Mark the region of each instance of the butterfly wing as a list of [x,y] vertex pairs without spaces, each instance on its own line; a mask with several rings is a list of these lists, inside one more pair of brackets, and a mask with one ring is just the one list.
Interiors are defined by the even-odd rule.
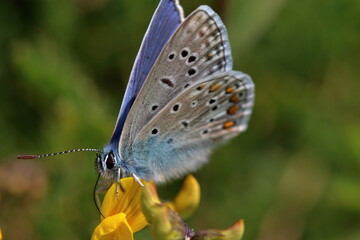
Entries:
[[146,169],[136,174],[144,179],[152,179],[158,182],[163,182],[195,170],[207,161],[211,148],[245,130],[252,111],[254,100],[254,84],[248,75],[235,71],[228,71],[210,76],[190,87],[168,103],[139,133],[131,144],[122,151],[124,159],[132,160],[137,169]]
[[138,133],[169,101],[188,88],[204,78],[217,72],[222,72],[232,69],[232,61],[230,47],[225,27],[216,13],[209,6],[201,6],[187,17],[170,39],[159,56],[154,66],[147,77],[145,82],[130,111],[120,140],[120,154],[125,146],[131,144]]
[[[180,176],[186,172],[193,171],[206,161],[211,148],[217,143],[237,134],[245,129],[251,111],[253,100],[253,85],[251,80],[248,76],[241,73],[232,71],[232,58],[226,30],[218,15],[210,8],[206,6],[201,6],[186,18],[166,44],[146,79],[127,117],[119,145],[119,154],[129,172],[134,173],[141,178],[161,182]],[[235,94],[232,99],[233,104],[229,106],[230,96],[224,94],[225,85],[229,87],[233,83],[240,88],[226,88],[231,94]],[[210,85],[213,92],[209,95],[197,95],[193,89],[208,88],[204,93],[210,91]],[[219,101],[219,104],[210,109],[205,101]],[[236,93],[246,96],[244,100],[237,99]],[[191,104],[198,106],[192,108]]]
[[120,111],[111,141],[113,143],[119,141],[120,135],[127,115],[147,76],[164,46],[183,20],[183,11],[177,0],[162,0],[159,4],[153,16],[143,40],[132,70],[125,94],[123,100]]

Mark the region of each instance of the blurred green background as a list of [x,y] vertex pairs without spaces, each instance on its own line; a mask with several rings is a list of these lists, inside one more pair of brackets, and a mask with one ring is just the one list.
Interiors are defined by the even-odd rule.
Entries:
[[[228,227],[239,218],[245,219],[245,239],[260,240],[272,239],[281,240],[309,239],[313,240],[334,239],[360,240],[360,48],[360,0],[277,0],[230,0],[226,1],[204,0],[181,0],[186,16],[200,4],[208,4],[218,12],[227,26],[234,56],[234,69],[250,74],[256,85],[256,103],[248,131],[215,151],[209,164],[195,174],[202,187],[202,200],[199,209],[187,222],[195,229]],[[15,160],[16,154],[41,154],[82,147],[102,148],[110,138],[133,62],[152,14],[157,5],[158,0],[69,0],[61,1],[39,0],[0,0],[0,192],[0,225],[5,239],[89,239],[100,219],[92,200],[92,190],[97,176],[94,167],[95,154],[83,152],[33,161]],[[162,190],[166,197],[177,191],[178,182]],[[146,231],[135,235],[135,239],[149,239]]]

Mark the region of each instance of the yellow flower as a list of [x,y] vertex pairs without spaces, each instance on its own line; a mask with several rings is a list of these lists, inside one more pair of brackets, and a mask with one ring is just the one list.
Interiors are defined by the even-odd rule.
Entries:
[[[179,214],[183,218],[185,219],[191,216],[193,212],[197,209],[200,201],[200,186],[194,176],[188,175],[184,181],[181,189],[176,197],[171,201],[164,202],[165,206],[166,205]],[[156,187],[153,183],[146,188],[148,192],[143,193],[142,204],[148,204],[152,205],[154,203],[162,203],[159,198],[157,194]],[[142,211],[147,211],[148,208],[153,211],[150,206],[146,207],[142,206]],[[152,213],[143,213],[146,215]]]
[[[101,212],[105,217],[97,227],[96,227],[92,236],[92,240],[105,240],[109,239],[133,240],[133,233],[137,232],[144,228],[147,224],[146,220],[141,210],[140,200],[141,196],[142,188],[132,177],[120,179],[120,182],[122,189],[118,185],[118,196],[116,193],[116,183],[113,184],[106,194],[102,203]],[[144,182],[142,183],[145,185],[148,183]]]
[[239,240],[242,238],[244,231],[244,225],[242,220],[237,221],[229,228],[224,230],[216,229],[201,230],[196,233],[185,224],[179,214],[174,211],[179,209],[184,210],[191,210],[189,211],[185,211],[186,214],[194,210],[194,206],[190,206],[193,204],[198,205],[198,201],[200,198],[200,188],[195,178],[188,176],[183,185],[183,187],[173,203],[162,203],[159,198],[157,193],[155,184],[150,183],[144,188],[142,200],[142,210],[147,220],[151,225],[151,232],[154,240],[181,240],[185,239],[194,240]]
[[239,220],[231,227],[225,230],[213,229],[203,230],[195,232],[191,229],[183,222],[182,217],[189,217],[197,207],[200,200],[200,187],[198,182],[193,176],[189,175],[185,180],[179,193],[172,202],[162,202],[158,196],[155,184],[143,182],[145,186],[143,189],[132,177],[119,180],[122,188],[118,187],[119,192],[117,197],[116,190],[117,184],[113,184],[106,194],[102,203],[101,212],[105,217],[93,232],[92,240],[111,240],[115,239],[128,240],[133,240],[133,233],[139,231],[149,224],[151,224],[151,232],[154,240],[174,240],[178,239],[203,240],[235,240],[241,239],[244,229],[243,221]]
[[199,204],[200,200],[200,186],[198,182],[193,175],[188,175],[185,180],[179,193],[171,202],[167,202],[166,204],[172,209],[176,212],[184,219],[190,217],[197,208]]
[[2,236],[1,227],[0,230],[0,240],[2,240]]
[[227,229],[222,230],[218,229],[212,229],[202,230],[196,233],[194,233],[190,239],[205,240],[240,240],[242,237],[244,233],[244,224],[243,220],[237,220],[231,227]]
[[158,196],[155,184],[151,183],[146,186],[143,192],[142,201],[142,210],[147,220],[151,225],[151,231],[154,239],[168,240],[184,239],[187,234],[187,230],[181,217],[189,217],[198,206],[200,199],[200,187],[198,182],[192,175],[188,175],[185,180],[179,193],[174,199],[174,201],[162,203]]

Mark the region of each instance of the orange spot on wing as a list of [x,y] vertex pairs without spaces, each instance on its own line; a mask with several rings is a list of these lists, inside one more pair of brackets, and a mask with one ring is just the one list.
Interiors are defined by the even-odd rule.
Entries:
[[233,115],[236,114],[236,113],[239,108],[237,105],[234,105],[230,107],[227,112],[229,115]]
[[209,90],[211,91],[209,92],[212,92],[217,91],[220,87],[220,85],[216,83],[212,85]]
[[203,89],[205,86],[205,84],[200,84],[196,89],[199,91]]
[[225,93],[234,93],[235,91],[235,89],[231,87],[227,87],[225,91],[227,92]]
[[232,127],[233,125],[234,127],[234,122],[232,121],[228,121],[224,123],[223,126],[224,129],[228,129]]
[[239,102],[240,99],[235,95],[233,95],[230,99],[229,98],[230,102],[237,103],[235,102]]

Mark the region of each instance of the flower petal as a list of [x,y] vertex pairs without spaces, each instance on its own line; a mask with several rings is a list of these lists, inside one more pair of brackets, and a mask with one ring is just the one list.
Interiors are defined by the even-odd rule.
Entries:
[[0,240],[2,240],[2,236],[1,227],[0,230]]
[[151,227],[152,236],[154,240],[181,240],[185,239],[187,232],[187,228],[180,216],[174,211],[170,208],[164,204],[159,204],[153,208],[155,213]]
[[126,215],[124,213],[120,213],[109,217],[106,217],[95,229],[91,239],[94,240],[133,240],[133,232],[129,224],[126,219]]
[[157,204],[161,204],[161,202],[157,193],[156,189],[156,185],[152,182],[148,184],[144,187],[144,189],[142,195],[141,203],[142,207],[142,211],[146,219],[149,223],[152,223],[154,214],[155,214],[153,207],[157,205]]
[[196,233],[195,234],[191,239],[202,240],[239,240],[242,238],[244,231],[244,224],[243,220],[239,220],[233,224],[230,228],[223,230],[218,229],[214,229],[202,230]]
[[156,189],[155,183],[149,183],[144,189],[142,196],[142,210],[148,222],[151,223],[151,230],[153,239],[158,240],[168,240],[185,239],[186,234],[187,230],[184,223],[179,215],[169,207],[167,205],[160,202]]
[[[107,192],[105,196],[102,204],[101,211],[106,218],[113,215],[120,213],[124,213],[129,224],[134,232],[139,231],[144,228],[147,224],[146,220],[141,210],[141,204],[140,200],[142,189],[142,187],[131,177],[120,179],[120,184],[114,183],[111,187]],[[115,192],[118,185],[118,194]],[[143,184],[146,185],[147,184],[144,180]]]
[[177,196],[176,196],[172,202],[167,203],[167,205],[176,211],[181,217],[185,219],[191,216],[198,206],[200,201],[200,194],[201,196],[200,186],[198,182],[194,176],[190,175],[188,175],[184,181],[184,182],[180,191]]

